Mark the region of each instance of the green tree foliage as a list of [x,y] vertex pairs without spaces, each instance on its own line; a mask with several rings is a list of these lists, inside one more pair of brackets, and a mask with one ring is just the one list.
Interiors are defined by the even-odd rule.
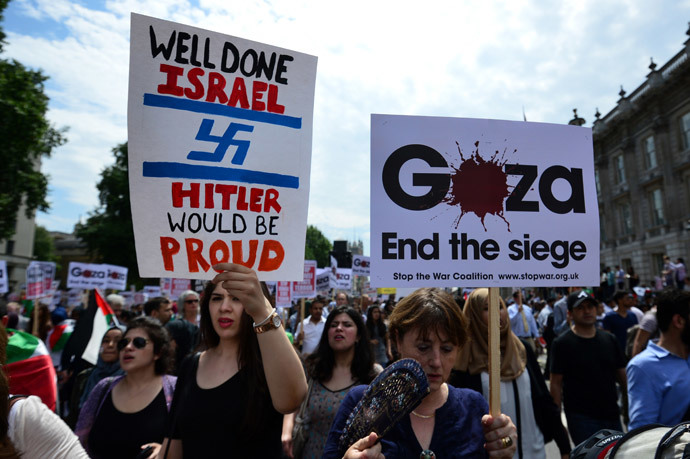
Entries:
[[100,206],[94,211],[90,213],[85,223],[76,225],[75,230],[76,236],[86,243],[89,253],[100,262],[127,267],[128,271],[128,283],[141,287],[144,283],[139,277],[135,248],[134,234],[132,222],[128,178],[128,152],[127,143],[119,145],[112,150],[115,157],[115,163],[104,170],[101,174],[101,179],[97,186],[99,193]]
[[35,228],[33,254],[35,259],[41,261],[50,261],[57,262],[58,258],[55,254],[55,246],[54,241],[45,227],[36,224]]
[[[40,159],[44,156],[49,156],[52,150],[65,142],[64,131],[53,128],[46,118],[48,99],[44,92],[44,82],[47,78],[41,72],[28,69],[17,61],[0,59],[0,217],[0,240],[9,238],[14,234],[18,211],[24,202],[27,217],[31,218],[35,210],[45,211],[50,207],[47,201],[48,177],[39,171]],[[8,0],[0,0],[0,21],[2,12],[8,4]],[[5,36],[0,28],[0,53]]]
[[325,267],[330,266],[329,253],[332,249],[332,244],[323,234],[319,229],[312,225],[308,225],[306,233],[305,258],[307,260],[317,260],[317,266],[322,268]]

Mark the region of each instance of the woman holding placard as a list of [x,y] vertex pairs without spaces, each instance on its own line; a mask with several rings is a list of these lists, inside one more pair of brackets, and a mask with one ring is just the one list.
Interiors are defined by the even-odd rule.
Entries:
[[[515,458],[545,458],[544,444],[555,438],[562,456],[566,458],[571,450],[567,432],[561,422],[559,409],[554,403],[548,390],[535,355],[529,346],[524,344],[511,330],[505,303],[499,297],[500,309],[501,389],[501,412],[517,420],[518,444]],[[488,399],[489,388],[488,351],[489,347],[488,338],[488,289],[480,288],[472,291],[465,304],[463,314],[469,324],[470,343],[462,349],[450,378],[450,383],[455,386],[473,389],[483,394]]]
[[237,264],[223,263],[213,267],[220,273],[206,286],[200,307],[201,317],[200,321],[201,343],[206,350],[188,358],[181,366],[170,419],[169,434],[163,444],[161,457],[175,458],[190,457],[281,457],[281,435],[283,415],[295,411],[306,396],[307,386],[301,363],[282,328],[281,319],[268,301],[268,291],[252,269]]
[[[389,334],[403,358],[412,358],[421,364],[428,380],[430,392],[414,410],[400,421],[380,442],[375,432],[359,440],[345,452],[345,458],[358,458],[366,451],[366,457],[407,458],[482,457],[512,457],[515,451],[516,430],[509,417],[502,414],[495,418],[488,414],[489,407],[481,395],[472,390],[455,388],[446,383],[449,377],[459,351],[466,344],[468,337],[466,321],[459,307],[449,294],[440,289],[424,288],[416,291],[399,302],[390,316]],[[338,447],[338,442],[350,412],[362,397],[366,387],[358,386],[350,391],[339,409],[328,437],[324,458],[344,457]]]

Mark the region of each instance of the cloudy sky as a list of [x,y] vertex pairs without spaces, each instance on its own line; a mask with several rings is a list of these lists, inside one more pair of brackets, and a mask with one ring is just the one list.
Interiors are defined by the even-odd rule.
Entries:
[[45,87],[51,100],[48,117],[58,127],[69,126],[68,143],[55,151],[42,167],[51,176],[50,213],[38,215],[37,221],[51,230],[71,232],[76,222],[98,206],[96,186],[102,169],[113,162],[111,149],[127,139],[126,121],[130,12],[135,12],[274,45],[318,56],[314,119],[309,223],[317,226],[331,239],[362,239],[369,247],[369,114],[375,113],[523,120],[523,110],[529,122],[568,123],[575,107],[590,127],[597,107],[604,115],[616,105],[621,84],[629,93],[646,79],[650,56],[661,66],[683,47],[690,18],[690,0],[468,1],[351,1],[157,0],[11,0],[2,25],[8,36],[4,58],[15,58],[31,68],[41,68],[50,79]]

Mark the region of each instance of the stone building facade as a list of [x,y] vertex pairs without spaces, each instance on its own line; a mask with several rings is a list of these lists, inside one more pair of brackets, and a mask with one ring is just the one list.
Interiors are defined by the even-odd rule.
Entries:
[[683,49],[660,68],[652,61],[645,81],[629,95],[621,88],[618,105],[603,117],[597,111],[593,129],[595,169],[600,214],[601,238],[601,267],[620,265],[626,270],[633,266],[643,285],[654,286],[654,278],[661,275],[663,255],[669,255],[673,261],[678,258],[690,259],[690,37]]

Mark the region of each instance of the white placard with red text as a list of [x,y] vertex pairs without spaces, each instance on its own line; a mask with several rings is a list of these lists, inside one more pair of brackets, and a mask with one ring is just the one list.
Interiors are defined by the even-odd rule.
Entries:
[[593,286],[599,284],[599,220],[594,171],[591,129],[577,126],[493,120],[383,115],[371,115],[371,285],[377,287],[470,286]]
[[141,277],[180,277],[194,279],[211,279],[215,274],[213,264],[229,261],[254,268],[261,280],[302,280],[309,191],[316,57],[278,47],[132,13],[131,24],[128,122],[130,190],[138,265]]
[[276,281],[276,293],[275,298],[277,307],[287,307],[291,306],[291,285],[290,281]]
[[291,299],[304,298],[313,298],[316,294],[316,280],[317,262],[313,260],[305,260],[304,265],[304,276],[302,281],[298,282],[295,281],[291,282]]

